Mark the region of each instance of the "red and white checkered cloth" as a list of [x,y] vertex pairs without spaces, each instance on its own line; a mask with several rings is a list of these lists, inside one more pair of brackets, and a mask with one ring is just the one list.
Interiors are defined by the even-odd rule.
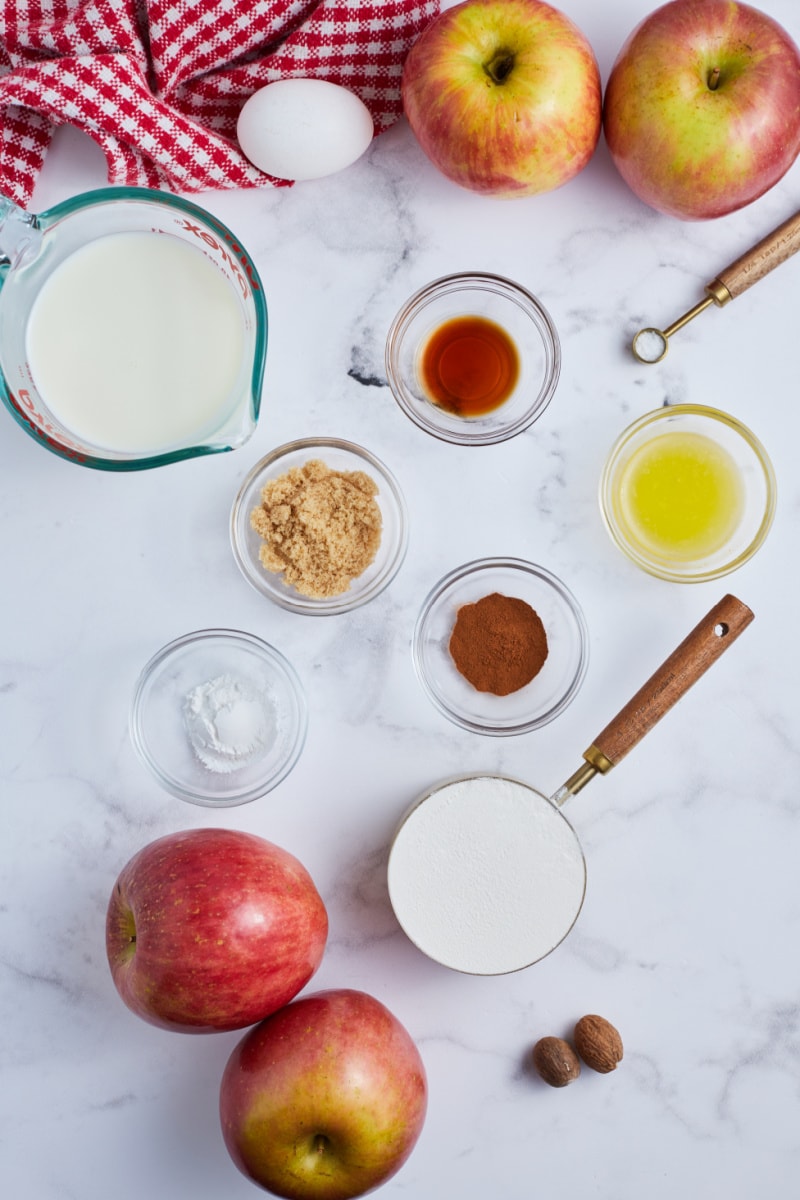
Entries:
[[377,133],[387,128],[401,114],[400,77],[403,59],[415,38],[439,10],[439,0],[0,0],[0,190],[23,207],[28,204],[55,126],[67,123],[81,128],[101,146],[107,161],[109,182],[189,192],[207,189],[260,186],[278,183],[251,166],[239,150],[235,135],[237,116],[249,94],[276,79],[308,76],[330,80],[354,91],[371,110]]

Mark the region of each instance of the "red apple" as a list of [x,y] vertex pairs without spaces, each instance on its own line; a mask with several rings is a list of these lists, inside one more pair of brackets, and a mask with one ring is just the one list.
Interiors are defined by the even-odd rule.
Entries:
[[687,220],[715,218],[745,206],[766,192],[785,174],[800,152],[800,52],[791,37],[776,21],[753,7],[730,0],[672,0],[646,17],[625,41],[611,71],[604,96],[604,131],[611,155],[622,177],[641,200],[661,212]]
[[193,1032],[239,1029],[257,1022],[291,1000],[309,980],[320,964],[327,937],[328,921],[325,906],[307,870],[290,853],[255,835],[220,829],[199,829],[167,835],[145,846],[122,869],[109,900],[106,925],[106,953],[117,990],[132,1012],[165,1029]]
[[424,152],[447,177],[467,189],[500,197],[525,196],[556,189],[580,172],[588,163],[598,142],[601,125],[601,83],[595,56],[583,33],[563,14],[541,0],[467,0],[433,18],[413,45],[405,61],[402,76],[402,99],[407,119]]
[[428,1098],[424,1064],[409,1033],[381,1002],[363,992],[345,989],[324,991],[296,1000],[248,1032],[230,1055],[221,1083],[220,1112],[224,1141],[236,1165],[249,1179],[277,1195],[295,1200],[349,1200],[379,1186],[397,1172],[411,1153],[423,1126]]

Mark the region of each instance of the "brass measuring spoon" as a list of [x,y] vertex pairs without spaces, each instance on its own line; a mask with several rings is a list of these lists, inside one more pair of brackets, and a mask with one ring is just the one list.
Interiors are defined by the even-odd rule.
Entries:
[[780,225],[739,258],[723,270],[705,288],[705,298],[665,329],[661,330],[654,327],[642,328],[633,339],[631,348],[636,360],[646,364],[655,364],[666,356],[670,337],[682,328],[712,304],[722,307],[741,294],[797,252],[800,248],[800,211]]

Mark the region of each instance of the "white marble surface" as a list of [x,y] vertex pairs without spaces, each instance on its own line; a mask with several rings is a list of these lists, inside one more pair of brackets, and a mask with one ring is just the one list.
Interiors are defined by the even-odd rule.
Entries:
[[[136,475],[86,471],[48,454],[2,413],[2,645],[0,671],[0,774],[2,778],[0,1185],[13,1200],[237,1199],[259,1194],[230,1164],[217,1124],[217,1080],[238,1034],[195,1038],[161,1032],[132,1017],[113,991],[103,943],[106,900],[119,868],[141,845],[164,832],[212,824],[259,833],[293,851],[311,870],[331,914],[330,946],[311,986],[360,987],[387,1003],[417,1039],[430,1077],[429,1117],[415,1152],[384,1195],[626,1200],[796,1195],[800,1158],[800,815],[796,692],[800,412],[794,387],[800,262],[789,263],[723,311],[712,309],[678,336],[663,365],[637,366],[625,346],[640,324],[665,324],[694,303],[719,269],[799,207],[800,163],[768,194],[745,210],[710,224],[687,225],[646,210],[619,181],[602,142],[587,171],[556,194],[505,203],[464,193],[438,175],[400,122],[342,175],[276,192],[203,195],[197,199],[239,233],[266,281],[271,326],[262,418],[254,438],[239,451]],[[396,819],[421,790],[460,769],[520,776],[549,793],[572,771],[595,734],[712,604],[729,589],[755,609],[755,624],[627,760],[568,804],[588,858],[589,892],[576,930],[548,960],[516,975],[485,979],[458,975],[427,960],[401,934],[388,903],[384,865]],[[303,618],[272,607],[241,579],[228,546],[228,511],[243,475],[273,445],[315,432],[357,440],[389,463],[406,491],[412,529],[407,560],[388,592],[351,616]],[[772,455],[780,487],[775,527],[757,558],[728,579],[694,587],[662,583],[634,569],[606,539],[594,497],[608,445],[631,419],[666,402],[716,403],[751,425]],[[213,814],[162,794],[134,754],[126,724],[136,674],[154,651],[182,632],[212,626],[242,628],[268,639],[291,659],[309,692],[310,732],[300,764],[274,792],[250,805]],[[591,663],[581,694],[546,730],[502,740],[466,734],[434,711],[414,676],[409,645],[416,613],[426,592],[445,571],[472,558],[499,553],[529,558],[560,574],[580,599],[591,631]],[[498,447],[465,450],[430,439],[400,413],[384,383],[383,338],[392,315],[413,289],[446,272],[479,268],[506,274],[535,291],[552,314],[563,342],[563,377],[550,409],[530,431]],[[620,1028],[627,1052],[619,1070],[554,1092],[531,1075],[526,1056],[537,1037],[568,1032],[584,1011],[605,1014]],[[93,146],[66,130],[56,143],[35,196],[36,209],[105,182],[102,160]],[[591,38],[605,79],[622,39],[652,6],[644,0],[562,5]],[[800,41],[800,15],[793,0],[763,3]]]

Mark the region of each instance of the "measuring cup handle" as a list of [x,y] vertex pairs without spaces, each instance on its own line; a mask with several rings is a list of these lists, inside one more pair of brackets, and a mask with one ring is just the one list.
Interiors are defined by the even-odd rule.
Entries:
[[708,287],[707,291],[713,295],[717,285],[722,285],[731,300],[738,296],[800,250],[800,213],[797,213],[779,226],[733,263],[726,267]]
[[8,269],[20,263],[25,255],[30,257],[38,252],[42,234],[39,225],[37,216],[26,211],[4,196],[0,194],[0,284]]
[[621,760],[729,647],[754,618],[753,612],[730,593],[714,606],[595,740],[594,747],[613,766]]

